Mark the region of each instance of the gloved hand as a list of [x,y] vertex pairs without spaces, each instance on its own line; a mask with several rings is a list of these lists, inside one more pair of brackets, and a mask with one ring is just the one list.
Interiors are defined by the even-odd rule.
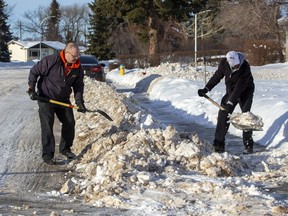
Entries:
[[86,113],[87,109],[86,111],[86,106],[85,108],[84,102],[80,101],[77,101],[76,104],[78,107],[77,111],[79,112]]
[[202,88],[204,89],[200,89],[198,90],[198,94],[200,97],[204,97],[208,91],[208,89],[206,88]]
[[234,108],[232,104],[231,103],[227,103],[224,107],[226,111],[230,114],[232,113]]
[[31,100],[37,100],[38,99],[38,95],[35,91],[34,89],[29,88],[27,92]]

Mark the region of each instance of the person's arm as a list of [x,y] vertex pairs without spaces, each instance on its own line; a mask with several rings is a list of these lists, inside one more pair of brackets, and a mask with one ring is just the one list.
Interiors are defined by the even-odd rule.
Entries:
[[50,68],[54,66],[57,61],[58,60],[54,57],[56,56],[48,56],[46,57],[45,57],[30,69],[29,77],[28,78],[28,82],[29,88],[31,88],[35,89],[38,79],[41,76],[46,76],[49,72]]
[[84,73],[82,67],[80,67],[79,72],[79,74],[78,74],[76,79],[73,84],[73,89],[75,101],[82,101],[83,103],[84,99],[83,101],[84,85]]
[[40,68],[38,64],[39,64],[39,62],[31,68],[30,71],[28,78],[28,83],[29,89],[31,89],[35,90],[35,89],[37,82],[38,78],[40,75],[40,73],[39,68]]
[[217,69],[206,85],[205,88],[209,91],[210,91],[222,80],[224,76],[224,72],[225,68],[226,59],[222,59]]
[[37,65],[41,63],[39,62],[31,68],[30,71],[28,78],[28,88],[27,92],[31,100],[36,100],[38,99],[38,95],[35,90],[38,78],[40,76],[40,72],[39,68],[42,68]]
[[206,94],[207,93],[213,89],[221,80],[222,78],[223,80],[225,67],[226,58],[220,61],[218,68],[208,82],[203,89],[198,89],[198,94],[200,97],[204,97]]
[[82,67],[80,67],[78,76],[77,77],[73,84],[73,89],[75,101],[76,105],[80,108],[76,111],[85,113],[86,112],[86,108],[84,104],[83,93],[84,95],[84,73]]

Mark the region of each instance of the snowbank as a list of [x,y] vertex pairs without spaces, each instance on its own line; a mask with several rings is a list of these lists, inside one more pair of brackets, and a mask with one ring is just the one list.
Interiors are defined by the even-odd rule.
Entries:
[[[83,197],[85,201],[99,207],[107,207],[127,209],[138,215],[165,215],[169,214],[186,215],[192,214],[201,215],[235,215],[239,214],[248,215],[258,214],[263,215],[269,213],[277,215],[287,213],[287,209],[282,201],[278,200],[262,188],[268,187],[267,185],[283,184],[287,179],[287,163],[286,154],[276,150],[269,152],[258,153],[253,156],[237,156],[226,153],[222,154],[213,153],[209,142],[200,140],[197,134],[179,133],[171,126],[163,128],[153,117],[139,108],[131,97],[116,93],[112,86],[87,79],[85,81],[85,99],[88,109],[98,108],[108,113],[115,120],[111,123],[98,114],[86,114],[76,113],[77,125],[77,136],[72,150],[79,155],[80,159],[69,164],[70,166],[74,166],[78,174],[67,180],[61,191],[65,193],[76,194]],[[280,171],[275,166],[281,167]]]

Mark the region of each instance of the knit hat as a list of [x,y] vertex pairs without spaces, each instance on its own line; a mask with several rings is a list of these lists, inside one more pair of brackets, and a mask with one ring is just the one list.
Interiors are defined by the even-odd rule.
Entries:
[[240,60],[237,52],[233,51],[229,51],[226,55],[227,60],[230,66],[230,67],[234,67],[236,65],[240,64]]

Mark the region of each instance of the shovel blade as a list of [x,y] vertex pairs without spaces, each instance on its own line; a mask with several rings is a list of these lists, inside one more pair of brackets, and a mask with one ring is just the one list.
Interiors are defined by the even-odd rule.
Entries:
[[230,115],[230,120],[229,120],[235,128],[245,131],[262,131],[263,129],[264,124],[261,117],[253,114],[252,112],[246,112],[244,113],[234,113]]
[[113,120],[108,114],[101,110],[97,109],[95,110],[87,110],[87,112],[97,112],[103,116],[110,121],[114,121]]
[[98,109],[97,112],[104,116],[104,117],[110,121],[114,121],[113,120],[108,114],[103,111]]
[[247,131],[263,131],[263,128],[255,125],[256,126],[250,125],[244,125],[238,124],[234,122],[232,122],[232,125],[236,128],[240,130]]

